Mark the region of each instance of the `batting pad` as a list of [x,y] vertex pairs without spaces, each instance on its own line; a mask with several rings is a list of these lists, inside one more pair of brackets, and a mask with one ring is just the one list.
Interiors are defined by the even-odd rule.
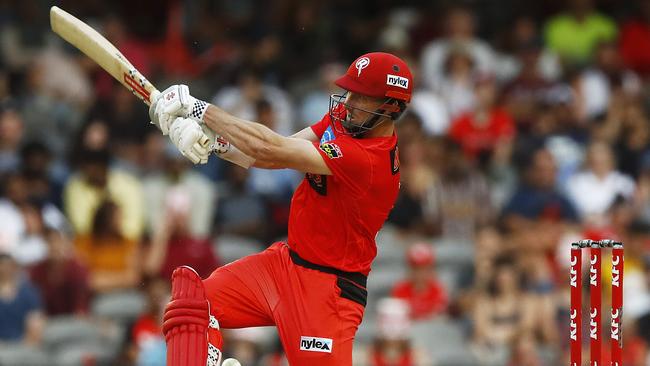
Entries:
[[196,272],[191,267],[183,266],[173,271],[172,278],[172,297],[170,303],[166,306],[163,322],[163,332],[165,336],[167,347],[167,366],[205,366],[208,354],[208,342],[207,333],[210,319],[209,314],[209,304],[206,298],[202,281]]

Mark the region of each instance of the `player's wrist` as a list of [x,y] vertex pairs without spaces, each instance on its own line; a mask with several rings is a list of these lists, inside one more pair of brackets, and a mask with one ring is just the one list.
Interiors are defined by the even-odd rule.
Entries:
[[199,99],[191,97],[191,104],[188,103],[188,108],[186,117],[195,120],[200,123],[204,125],[204,117],[208,107],[209,103]]

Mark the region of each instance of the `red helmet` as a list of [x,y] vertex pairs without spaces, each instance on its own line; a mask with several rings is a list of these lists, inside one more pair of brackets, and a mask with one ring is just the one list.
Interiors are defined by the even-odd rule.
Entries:
[[411,99],[413,84],[412,75],[409,68],[405,62],[399,58],[391,54],[382,52],[375,52],[365,54],[356,59],[350,66],[345,74],[335,81],[336,85],[346,90],[363,95],[380,98],[384,97],[393,98],[408,103]]
[[334,127],[337,131],[346,133],[355,137],[359,137],[371,130],[387,118],[394,121],[398,120],[405,110],[411,98],[413,85],[411,72],[405,62],[392,54],[380,52],[373,52],[361,56],[352,63],[345,74],[336,80],[335,84],[349,92],[367,96],[386,99],[375,111],[364,111],[372,115],[360,124],[353,124],[348,121],[346,108],[356,108],[346,104],[346,95],[333,94],[330,98],[329,114],[332,121],[340,123],[344,130],[340,131],[334,122]]

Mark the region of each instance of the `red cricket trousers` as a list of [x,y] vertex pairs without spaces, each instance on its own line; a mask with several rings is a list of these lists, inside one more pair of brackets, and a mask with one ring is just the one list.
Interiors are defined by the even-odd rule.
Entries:
[[328,268],[321,268],[303,260],[290,250],[287,244],[278,242],[260,253],[246,257],[219,268],[203,281],[213,316],[219,321],[221,328],[237,328],[276,325],[289,363],[293,366],[352,365],[352,350],[354,337],[363,316],[367,293],[365,289],[365,276],[358,273],[344,273]]

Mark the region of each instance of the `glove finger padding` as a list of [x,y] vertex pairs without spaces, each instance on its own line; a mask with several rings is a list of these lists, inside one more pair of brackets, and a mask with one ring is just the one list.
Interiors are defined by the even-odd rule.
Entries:
[[163,135],[169,134],[169,130],[171,125],[175,120],[174,116],[163,112],[164,107],[163,103],[159,102],[156,108],[155,114],[158,122],[158,126],[160,129]]
[[205,164],[208,160],[210,152],[210,145],[211,143],[209,137],[205,135],[203,131],[197,122],[191,119],[183,118],[180,117],[175,119],[170,128],[170,139],[183,155],[195,164]]

